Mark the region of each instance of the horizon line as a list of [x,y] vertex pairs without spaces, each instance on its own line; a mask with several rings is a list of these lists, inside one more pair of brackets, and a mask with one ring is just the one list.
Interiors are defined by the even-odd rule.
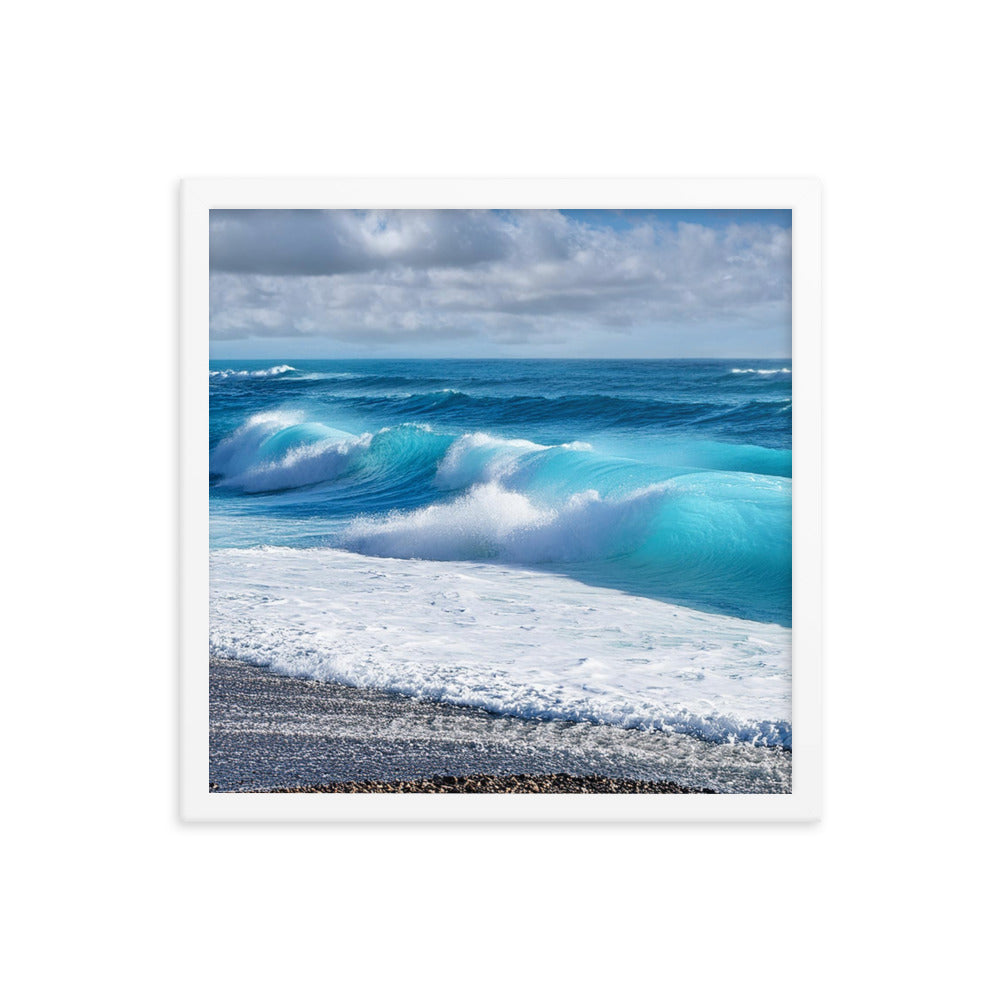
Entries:
[[414,357],[394,356],[386,357],[321,356],[309,357],[273,356],[262,355],[251,357],[210,357],[208,361],[304,361],[308,362],[327,361],[367,362],[372,361],[567,361],[575,360],[586,361],[650,361],[669,360],[702,361],[780,360],[791,361],[793,356],[740,355],[724,356],[650,356],[646,357],[628,356],[583,356],[549,357],[525,356],[521,357],[491,356],[432,356]]

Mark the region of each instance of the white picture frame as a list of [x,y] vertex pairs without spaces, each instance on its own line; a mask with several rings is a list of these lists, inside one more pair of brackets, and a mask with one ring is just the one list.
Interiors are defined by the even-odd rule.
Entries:
[[[820,185],[811,179],[337,179],[329,178],[231,179],[185,179],[181,184],[181,287],[180,440],[181,582],[180,815],[185,821],[469,821],[514,822],[815,821],[821,813],[821,416]],[[793,524],[792,717],[794,737],[792,791],[784,794],[623,795],[223,794],[209,792],[208,607],[208,391],[205,377],[209,358],[209,211],[224,208],[369,208],[790,209],[792,213],[793,305]]]

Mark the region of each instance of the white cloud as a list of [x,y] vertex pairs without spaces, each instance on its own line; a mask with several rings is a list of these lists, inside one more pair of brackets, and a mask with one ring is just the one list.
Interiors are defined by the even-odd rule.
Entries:
[[620,228],[589,225],[557,212],[396,211],[392,212],[244,212],[212,213],[211,327],[213,339],[231,341],[247,338],[323,338],[340,347],[360,344],[376,353],[402,344],[418,354],[438,343],[483,354],[492,345],[528,344],[544,352],[546,345],[640,342],[658,336],[675,342],[682,331],[696,354],[699,335],[733,330],[768,331],[776,349],[747,353],[786,353],[790,342],[791,234],[788,229],[756,223],[717,228],[681,222],[646,221]]

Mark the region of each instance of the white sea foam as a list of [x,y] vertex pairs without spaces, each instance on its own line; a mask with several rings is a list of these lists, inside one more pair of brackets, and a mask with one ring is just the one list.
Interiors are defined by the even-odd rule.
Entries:
[[249,493],[255,493],[296,488],[334,479],[342,473],[360,453],[369,449],[373,435],[366,434],[356,438],[346,438],[339,440],[326,440],[297,447],[289,451],[276,461],[258,464],[247,470],[226,480],[226,485],[240,488]]
[[[223,476],[225,485],[251,493],[300,487],[334,478],[345,468],[356,454],[370,446],[372,434],[357,436],[323,425],[302,423],[302,414],[288,411],[269,411],[253,416],[214,449],[210,457],[210,471]],[[301,439],[291,438],[283,448],[279,434],[298,434]],[[278,449],[272,458],[265,455],[269,444]]]
[[518,471],[520,460],[527,455],[558,451],[592,451],[592,446],[588,443],[575,441],[553,446],[546,446],[524,439],[505,439],[481,432],[464,434],[451,445],[438,467],[436,478],[437,485],[447,489],[463,488],[476,483],[502,482]]
[[791,746],[791,632],[786,628],[701,612],[590,586],[545,573],[490,565],[377,559],[329,549],[292,549],[217,550],[211,554],[210,647],[215,654],[244,659],[289,675],[377,688],[524,717],[581,720],[626,727],[684,733],[712,741]]
[[223,485],[250,493],[290,489],[335,479],[384,439],[396,442],[398,461],[404,464],[411,457],[406,445],[413,435],[434,436],[432,428],[425,424],[407,422],[393,427],[385,427],[375,433],[353,434],[321,423],[303,422],[302,414],[288,411],[269,411],[253,416],[216,446],[210,454],[210,472],[223,477]]
[[[294,488],[331,479],[340,473],[358,451],[369,448],[372,435],[357,436],[323,425],[302,423],[302,413],[288,411],[268,411],[253,416],[214,449],[210,457],[210,468],[213,473],[222,475],[226,486],[241,488],[250,493]],[[272,457],[262,457],[262,450],[279,439],[282,431],[306,436],[304,440],[290,442]]]
[[400,512],[381,517],[358,517],[348,526],[341,542],[352,551],[387,557],[450,560],[500,559],[507,562],[536,563],[579,561],[618,555],[634,548],[649,525],[651,515],[665,493],[675,487],[669,483],[658,484],[615,499],[604,499],[594,490],[581,491],[557,506],[546,506],[492,481],[474,486],[467,492],[449,503],[430,505],[411,512]]
[[730,370],[732,374],[747,374],[770,375],[781,373],[786,374],[791,374],[791,369],[787,368],[773,369],[745,369],[735,368]]

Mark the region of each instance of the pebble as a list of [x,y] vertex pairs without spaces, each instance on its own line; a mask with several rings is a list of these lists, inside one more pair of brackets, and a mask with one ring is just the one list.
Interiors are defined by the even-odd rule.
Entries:
[[485,793],[535,794],[539,793],[592,794],[715,794],[711,789],[686,787],[671,781],[648,781],[591,775],[587,776],[575,776],[565,773],[539,775],[492,775],[478,774],[462,776],[443,775],[420,779],[393,781],[372,780],[335,782],[331,783],[283,788],[254,790],[264,792],[291,793]]

